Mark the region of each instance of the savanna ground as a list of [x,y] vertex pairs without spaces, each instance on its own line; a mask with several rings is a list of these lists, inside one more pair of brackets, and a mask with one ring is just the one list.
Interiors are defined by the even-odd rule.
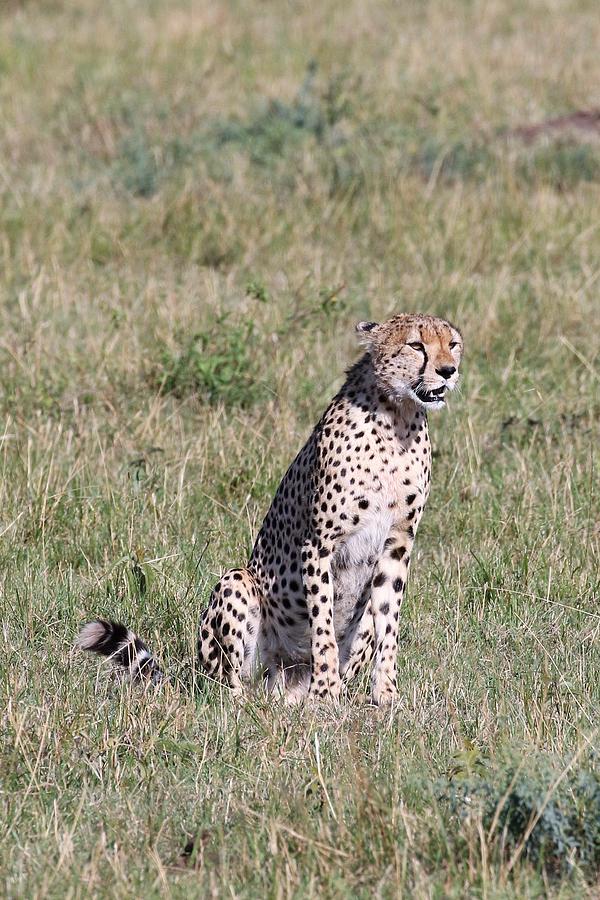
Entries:
[[[594,0],[455,2],[194,3],[190,0],[11,0],[0,12],[0,228],[2,431],[0,435],[1,743],[0,889],[5,896],[460,897],[595,897],[600,867],[598,426],[600,361],[600,143],[594,129],[556,129],[527,142],[510,130],[598,104],[600,20]],[[432,496],[421,528],[401,627],[399,704],[388,714],[367,706],[367,680],[355,684],[339,708],[285,708],[259,694],[237,703],[192,670],[196,623],[211,586],[224,568],[244,561],[279,479],[358,352],[352,331],[356,320],[416,310],[447,316],[463,329],[466,343],[462,392],[430,422],[435,452]],[[97,613],[125,619],[147,636],[173,678],[158,692],[131,690],[70,648],[79,624]]]

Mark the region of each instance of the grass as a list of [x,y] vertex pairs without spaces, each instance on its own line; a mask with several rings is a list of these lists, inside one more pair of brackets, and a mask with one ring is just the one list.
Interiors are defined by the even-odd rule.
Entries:
[[[592,137],[556,135],[529,146],[503,137],[511,128],[594,105],[589,86],[600,78],[598,15],[594,2],[449,2],[283,4],[14,0],[0,11],[0,283],[2,293],[0,479],[0,869],[3,896],[467,897],[594,897],[598,878],[599,544],[598,512],[600,321],[598,294],[600,149]],[[196,678],[192,664],[198,615],[220,571],[245,559],[279,479],[356,355],[353,323],[413,309],[444,315],[463,328],[466,344],[462,392],[430,423],[435,452],[432,496],[419,534],[401,632],[399,705],[390,716],[367,707],[365,681],[355,684],[340,709],[285,709],[256,693],[240,703]],[[79,624],[95,614],[124,618],[148,636],[173,678],[160,691],[145,694],[119,684],[70,649]]]

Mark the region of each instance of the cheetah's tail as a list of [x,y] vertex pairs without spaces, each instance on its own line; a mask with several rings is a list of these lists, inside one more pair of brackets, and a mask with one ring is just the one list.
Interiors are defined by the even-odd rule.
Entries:
[[106,657],[132,681],[136,682],[147,681],[156,684],[162,680],[163,674],[148,647],[137,635],[124,625],[116,622],[99,619],[83,625],[74,644],[81,650],[93,652]]

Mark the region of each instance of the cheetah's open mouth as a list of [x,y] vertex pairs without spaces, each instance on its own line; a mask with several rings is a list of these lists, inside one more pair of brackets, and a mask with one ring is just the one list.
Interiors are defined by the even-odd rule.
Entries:
[[429,391],[425,389],[421,384],[415,389],[415,393],[420,400],[424,403],[445,403],[444,395],[446,390],[446,385],[443,385],[436,389]]

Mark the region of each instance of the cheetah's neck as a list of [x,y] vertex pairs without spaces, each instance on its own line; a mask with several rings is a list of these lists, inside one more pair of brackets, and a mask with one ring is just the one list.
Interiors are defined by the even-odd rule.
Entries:
[[380,425],[390,423],[396,433],[408,436],[416,430],[428,431],[426,411],[410,397],[394,398],[378,383],[369,354],[365,354],[347,373],[347,379],[333,403],[337,400],[343,400],[356,407],[367,415],[373,416]]

